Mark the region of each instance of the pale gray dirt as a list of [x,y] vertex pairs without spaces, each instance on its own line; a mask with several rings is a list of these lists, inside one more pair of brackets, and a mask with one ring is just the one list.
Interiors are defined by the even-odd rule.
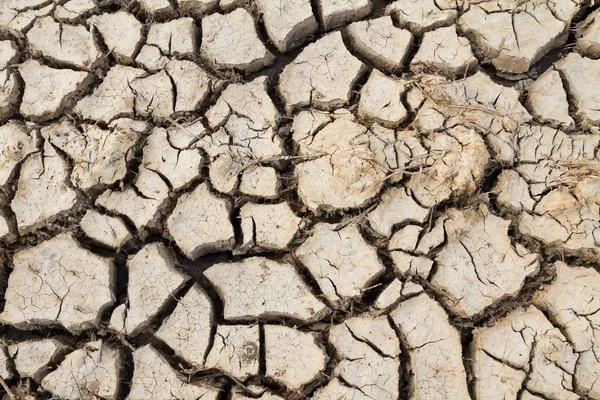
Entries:
[[600,400],[600,8],[588,0],[0,0],[0,400],[578,400]]

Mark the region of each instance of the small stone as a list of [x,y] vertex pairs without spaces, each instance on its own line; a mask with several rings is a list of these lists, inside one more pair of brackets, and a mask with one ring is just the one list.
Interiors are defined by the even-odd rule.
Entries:
[[46,376],[41,383],[42,388],[60,398],[70,400],[81,399],[82,392],[92,398],[102,398],[110,400],[116,399],[117,393],[120,386],[120,372],[122,367],[123,357],[121,350],[99,340],[87,343],[80,349],[76,350],[67,356],[57,369]]
[[219,390],[208,386],[193,384],[180,379],[175,371],[161,354],[150,345],[146,345],[133,352],[134,369],[131,384],[131,388],[126,399],[131,400],[164,399],[191,399],[216,400],[220,392]]
[[269,250],[285,250],[292,240],[298,231],[301,219],[294,214],[287,203],[283,202],[278,204],[266,204],[246,203],[240,210],[240,215],[243,238],[242,250],[249,250],[256,246],[262,249]]
[[174,294],[188,281],[189,277],[177,269],[175,255],[161,243],[151,243],[142,248],[136,255],[128,259],[127,266],[129,275],[127,292],[128,296],[128,306],[125,327],[125,331],[128,335],[135,336],[144,330],[152,323],[154,318],[173,298]]
[[366,70],[366,66],[346,49],[340,32],[333,32],[306,46],[298,56],[284,68],[279,81],[279,92],[286,105],[287,113],[301,107],[309,105],[322,109],[338,107],[349,102],[352,89],[357,81]]
[[190,193],[184,194],[178,199],[177,205],[167,220],[167,229],[179,247],[189,258],[194,259],[210,252],[231,250],[235,244],[234,230],[230,220],[229,200],[217,197],[210,192],[207,185],[203,183]]
[[170,140],[170,135],[173,130],[166,130],[163,128],[155,127],[148,138],[143,154],[142,165],[149,170],[155,171],[168,180],[173,190],[178,190],[184,187],[194,179],[200,175],[200,169],[202,161],[202,156],[198,150],[194,148],[188,149],[179,149],[172,146]]
[[314,379],[326,368],[327,357],[323,349],[317,344],[315,336],[309,332],[303,332],[285,326],[271,325],[264,325],[265,341],[266,376],[282,383],[289,389],[295,390]]
[[0,186],[6,185],[10,180],[17,165],[27,158],[31,154],[37,152],[37,136],[36,132],[30,129],[25,125],[17,121],[12,121],[0,126],[0,147],[2,150],[0,153]]
[[59,325],[76,334],[85,329],[96,326],[104,310],[114,303],[114,266],[110,259],[98,256],[81,247],[70,234],[61,234],[36,246],[16,253],[13,260],[14,268],[8,279],[8,287],[5,295],[6,303],[0,318],[3,322],[24,328],[40,325],[45,326]]
[[19,232],[23,234],[37,229],[48,221],[71,209],[76,204],[77,193],[67,185],[68,177],[68,165],[56,152],[49,142],[45,142],[43,154],[36,153],[26,159],[22,165],[15,195],[10,205],[15,215]]
[[296,250],[295,255],[301,263],[305,265],[317,282],[326,298],[333,303],[354,298],[360,298],[367,287],[379,276],[383,273],[385,269],[378,258],[376,249],[366,242],[355,225],[350,226],[337,230],[334,225],[320,223],[314,226],[314,233]]
[[109,51],[120,63],[131,64],[138,49],[142,36],[142,24],[133,15],[121,10],[112,14],[108,13],[104,13],[90,18],[90,24],[96,28],[100,33],[105,44]]
[[85,72],[74,71],[67,69],[54,69],[41,64],[35,60],[31,59],[20,65],[19,72],[25,83],[25,88],[20,108],[20,113],[26,118],[37,121],[43,121],[58,117],[62,112],[67,103],[72,99],[77,92],[87,85],[89,78],[89,74]]
[[466,72],[473,69],[477,64],[477,60],[474,56],[468,39],[458,36],[456,32],[456,26],[451,26],[436,29],[430,32],[426,32],[423,36],[421,44],[417,53],[411,62],[411,70],[416,73],[441,73],[450,77],[460,77],[466,74]]
[[407,111],[402,103],[401,98],[405,90],[406,83],[401,80],[396,80],[388,77],[377,70],[373,70],[368,80],[362,88],[360,92],[360,100],[358,106],[358,116],[366,120],[375,122],[389,128],[395,128],[407,118]]
[[41,133],[43,137],[69,156],[72,162],[71,182],[83,190],[87,190],[99,185],[109,185],[125,177],[127,170],[127,164],[133,156],[133,147],[140,138],[142,130],[146,128],[144,123],[137,127],[137,131],[128,127],[113,127],[109,130],[103,129],[96,125],[84,124],[79,128],[66,119],[61,122],[42,128]]
[[232,68],[247,72],[252,72],[272,64],[275,58],[273,54],[268,51],[258,36],[252,16],[244,8],[239,8],[225,15],[216,13],[202,19],[202,36],[201,53],[219,68]]
[[430,282],[449,297],[445,302],[448,308],[453,312],[464,317],[471,317],[503,298],[516,296],[523,286],[525,279],[538,271],[539,265],[536,254],[527,252],[521,254],[515,250],[508,234],[510,222],[489,213],[487,207],[483,206],[476,210],[450,210],[447,214],[449,218],[445,223],[447,243],[436,257],[437,270]]
[[193,19],[189,18],[182,18],[162,23],[158,23],[152,24],[149,30],[146,45],[152,45],[158,47],[161,51],[163,55],[181,55],[193,56],[197,51],[198,44],[197,42],[198,30]]
[[107,123],[118,117],[133,117],[135,101],[135,94],[130,85],[139,78],[146,75],[145,70],[118,65],[114,65],[108,72],[99,86],[95,89],[93,93],[80,100],[75,106],[74,110],[81,118],[104,122]]
[[305,42],[317,29],[318,25],[313,14],[310,0],[258,0],[256,3],[263,17],[263,21],[268,35],[270,39],[280,52],[285,52],[291,50]]
[[420,223],[424,223],[429,214],[429,209],[422,207],[414,200],[409,191],[401,187],[389,189],[382,197],[381,201],[375,209],[369,213],[367,218],[372,229],[380,235],[388,237],[391,235],[394,225],[410,221]]
[[413,36],[409,31],[395,27],[390,16],[384,16],[375,19],[356,22],[349,25],[347,31],[351,42],[354,49],[362,55],[370,60],[379,68],[391,73],[400,72],[406,60],[413,42]]
[[277,173],[275,169],[271,167],[255,166],[244,170],[240,181],[239,190],[242,193],[251,196],[259,197],[267,199],[275,199],[279,197],[279,191],[280,185]]
[[[261,318],[288,317],[304,321],[313,321],[318,320],[328,313],[329,309],[312,294],[292,265],[286,262],[279,262],[260,257],[250,257],[238,262],[216,264],[205,271],[205,275],[216,288],[224,304],[224,317],[228,320],[243,320]],[[253,289],[248,291],[249,286]]]
[[565,80],[565,85],[568,89],[572,104],[575,110],[575,115],[578,120],[588,124],[597,124],[600,120],[600,96],[599,92],[600,84],[600,61],[582,57],[576,53],[569,53],[566,57],[558,61],[555,66]]
[[350,22],[362,19],[370,13],[373,6],[370,0],[350,0],[346,1],[342,0],[317,0],[317,8],[325,30],[331,30],[339,26],[344,25]]
[[439,304],[424,293],[401,303],[390,315],[406,342],[410,359],[410,367],[412,372],[409,398],[415,399],[438,399],[440,393],[442,398],[465,399],[470,399],[462,356],[462,348],[459,334],[456,330],[448,321],[448,316]]
[[213,318],[213,313],[212,304],[209,298],[199,285],[195,284],[182,299],[178,301],[175,309],[163,323],[155,334],[155,336],[163,341],[181,357],[196,366],[202,366],[204,363],[204,357],[210,341]]
[[597,10],[588,15],[587,17],[576,31],[576,35],[577,39],[576,44],[578,50],[585,56],[595,59],[600,58],[600,22],[599,13]]
[[259,329],[258,325],[251,326],[239,325],[218,325],[213,346],[206,360],[206,368],[217,368],[238,379],[244,381],[250,376],[259,374]]
[[93,210],[88,210],[80,222],[80,227],[86,235],[96,242],[113,249],[118,249],[129,240],[133,237],[132,236],[124,223],[118,218],[101,214]]
[[386,14],[393,14],[398,20],[401,27],[409,30],[414,34],[419,36],[428,31],[436,29],[443,26],[451,25],[453,21],[457,18],[457,13],[454,2],[440,2],[441,6],[433,0],[413,1],[415,0],[398,0],[389,5],[386,9]]
[[533,116],[538,118],[543,122],[548,122],[563,125],[569,125],[573,124],[573,120],[569,114],[569,104],[562,80],[558,71],[550,69],[529,86],[527,100],[525,104]]
[[184,60],[171,60],[166,66],[166,70],[169,76],[173,81],[176,90],[175,105],[175,112],[181,112],[194,111],[201,107],[207,99],[211,91],[212,85],[211,77],[201,68],[196,64],[190,61]]
[[95,45],[92,32],[83,26],[76,26],[65,24],[60,24],[54,21],[53,17],[45,17],[36,20],[34,25],[27,34],[27,38],[33,54],[43,56],[54,62],[63,63],[68,66],[84,69],[91,69],[100,60],[102,55]]
[[38,382],[51,371],[49,365],[57,362],[59,358],[69,351],[69,347],[55,339],[44,339],[42,340],[35,340],[22,342],[11,345],[8,348],[9,355],[14,361],[16,370],[21,378],[25,378],[29,377]]

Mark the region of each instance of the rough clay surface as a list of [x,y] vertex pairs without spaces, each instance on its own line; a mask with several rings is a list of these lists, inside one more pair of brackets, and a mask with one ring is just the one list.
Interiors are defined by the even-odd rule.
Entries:
[[600,13],[593,1],[387,0],[0,0],[0,399],[215,400],[600,400]]

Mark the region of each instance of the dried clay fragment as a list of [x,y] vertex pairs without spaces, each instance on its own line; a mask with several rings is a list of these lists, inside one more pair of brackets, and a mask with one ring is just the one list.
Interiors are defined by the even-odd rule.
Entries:
[[36,325],[48,326],[59,325],[74,333],[96,326],[103,312],[114,303],[115,273],[113,263],[110,259],[98,256],[81,247],[69,233],[59,235],[32,248],[16,253],[13,260],[14,268],[9,277],[7,290],[5,295],[6,303],[0,318],[3,322],[24,328],[32,328]]
[[579,1],[566,1],[548,2],[536,0],[522,3],[498,3],[494,1],[486,1],[476,4],[472,4],[467,11],[459,19],[458,26],[486,57],[491,58],[492,64],[500,71],[513,74],[519,74],[527,72],[533,64],[539,60],[551,50],[564,44],[567,39],[568,29],[572,18],[579,9]]
[[209,346],[213,319],[213,311],[212,304],[207,295],[197,283],[178,301],[174,310],[167,318],[155,334],[155,336],[163,341],[180,356],[192,364],[198,366],[203,366],[205,354]]
[[378,68],[391,73],[396,73],[401,71],[413,42],[413,36],[409,31],[395,27],[390,16],[385,16],[376,19],[361,21],[350,24],[347,29],[350,40],[354,49],[362,55],[374,63]]
[[16,167],[20,163],[31,154],[37,151],[37,133],[25,125],[17,121],[11,121],[4,125],[0,126],[0,147],[2,150],[0,153],[0,186],[6,185],[12,177]]
[[265,27],[270,39],[277,48],[282,52],[289,51],[305,42],[317,29],[318,25],[313,14],[310,0],[258,0],[256,3],[262,14]]
[[161,354],[150,345],[146,345],[133,352],[134,369],[131,384],[131,388],[126,399],[131,400],[163,399],[168,400],[194,400],[198,399],[209,400],[215,400],[219,394],[219,390],[211,387],[187,382],[182,378],[180,378],[176,372]]
[[239,262],[216,264],[205,271],[205,275],[216,288],[224,303],[224,317],[229,320],[241,320],[278,317],[285,316],[304,321],[316,321],[328,313],[329,309],[312,294],[292,265],[286,262],[279,262],[260,257],[251,257]]
[[152,323],[155,316],[166,307],[169,302],[174,300],[175,293],[188,281],[189,277],[177,269],[175,257],[162,243],[151,243],[142,248],[138,253],[127,261],[129,279],[127,291],[128,299],[128,305],[125,324],[125,334],[136,335],[145,329]]
[[86,235],[96,242],[113,249],[118,249],[131,239],[132,237],[126,225],[118,218],[98,213],[97,211],[92,210],[88,210],[80,222],[80,227]]
[[503,298],[517,295],[524,283],[525,279],[538,271],[539,265],[536,254],[532,254],[520,245],[514,247],[508,234],[510,222],[489,213],[488,209],[484,206],[476,210],[450,210],[447,214],[449,218],[445,223],[447,243],[436,256],[437,270],[431,282],[436,287],[448,295],[447,306],[454,312],[465,317],[471,317]]
[[138,49],[138,46],[142,38],[142,24],[132,15],[122,10],[112,14],[108,13],[104,13],[90,18],[90,24],[96,28],[102,36],[104,43],[110,52],[120,63],[131,64]]
[[562,333],[547,320],[543,313],[531,305],[526,309],[516,309],[493,326],[476,329],[471,347],[474,358],[475,390],[477,398],[503,399],[502,394],[517,394],[524,385],[529,390],[546,398],[571,400],[580,398],[573,391],[573,377],[577,357],[569,343]]
[[87,343],[80,349],[76,350],[67,356],[57,369],[46,376],[41,383],[43,389],[62,399],[73,400],[81,399],[85,392],[84,398],[102,398],[110,400],[116,399],[118,390],[120,386],[120,373],[123,356],[120,350],[105,342],[99,340]]
[[206,360],[206,368],[217,368],[238,379],[243,380],[252,375],[258,375],[259,371],[259,329],[258,325],[251,326],[239,325],[219,325],[216,332],[213,346]]
[[302,51],[291,63],[286,66],[280,76],[279,85],[279,91],[286,104],[286,109],[289,113],[300,107],[309,105],[322,109],[338,107],[346,103],[350,100],[351,91],[355,83],[366,70],[366,66],[346,49],[340,32],[333,32],[306,46]]
[[397,399],[399,395],[399,388],[397,383],[400,378],[399,370],[400,366],[400,343],[386,316],[376,318],[366,317],[354,317],[330,328],[329,340],[340,360],[334,370],[334,375],[340,377],[345,382],[354,388],[358,388],[369,398],[375,398],[385,400]]
[[50,366],[48,365],[56,362],[69,351],[70,347],[55,339],[43,339],[41,340],[34,340],[22,342],[10,345],[8,348],[9,355],[14,361],[16,370],[21,378],[29,377],[38,382],[46,375],[50,372]]
[[93,33],[84,26],[76,25],[61,24],[54,21],[53,17],[45,17],[37,20],[34,25],[27,34],[28,42],[34,55],[41,55],[51,61],[71,67],[88,70],[96,66],[101,59],[102,55],[94,43]]
[[319,223],[314,228],[314,233],[296,250],[295,255],[302,264],[306,266],[311,274],[316,280],[326,298],[333,303],[341,302],[348,299],[361,297],[365,289],[380,275],[384,272],[385,268],[378,259],[376,249],[367,243],[360,233],[357,227],[353,225],[338,230],[334,225]]
[[219,68],[232,68],[241,70],[245,72],[252,72],[269,65],[274,61],[275,57],[264,45],[258,36],[252,16],[244,8],[239,8],[234,11],[225,15],[216,13],[204,18],[202,22],[202,42],[200,51],[205,57]]
[[410,367],[412,372],[409,399],[416,400],[461,399],[469,399],[466,375],[462,359],[462,348],[459,334],[456,330],[448,321],[448,317],[443,308],[424,293],[401,303],[390,315],[406,341],[407,348],[410,358]]
[[264,204],[248,203],[241,207],[240,212],[241,225],[243,237],[242,248],[243,251],[249,250],[256,246],[262,249],[269,250],[285,250],[298,231],[301,219],[294,214],[287,203],[283,202],[278,204]]
[[298,178],[298,194],[302,201],[313,211],[328,211],[336,209],[348,209],[362,206],[379,192],[385,180],[388,168],[384,152],[376,146],[380,137],[365,127],[343,116],[313,134],[309,133],[306,137],[299,141],[301,155],[310,157],[308,161],[303,162],[296,166],[295,173]]
[[[557,277],[554,282],[534,295],[534,302],[547,311],[552,318],[573,344],[575,352],[579,354],[573,380],[578,394],[595,400],[600,399],[600,360],[598,356],[600,352],[600,340],[598,335],[600,331],[600,274],[592,267],[570,266],[562,262],[557,262],[555,265]],[[553,382],[549,378],[547,382]]]
[[316,337],[310,332],[302,332],[290,327],[274,325],[264,325],[265,343],[266,376],[280,382],[293,391],[298,389],[318,376],[326,368],[327,356],[323,349],[317,344]]
[[90,75],[86,72],[75,71],[68,69],[56,69],[41,64],[36,60],[31,59],[20,65],[19,72],[25,83],[25,88],[20,108],[20,113],[26,118],[39,122],[58,117],[71,99],[82,89],[88,84]]
[[370,13],[373,6],[371,0],[317,0],[317,9],[322,21],[325,30],[330,30],[353,21],[359,20],[365,17]]
[[210,252],[231,250],[235,243],[234,231],[230,219],[229,203],[227,199],[217,197],[210,192],[207,184],[203,183],[192,192],[181,196],[178,200],[177,205],[167,220],[168,231],[179,247],[189,258],[193,259]]

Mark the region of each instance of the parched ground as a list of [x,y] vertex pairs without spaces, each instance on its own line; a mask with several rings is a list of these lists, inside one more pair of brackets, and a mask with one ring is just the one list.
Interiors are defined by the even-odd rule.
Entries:
[[4,399],[351,400],[555,400],[600,399],[600,8],[577,0],[36,0],[0,0],[0,321],[0,390]]

